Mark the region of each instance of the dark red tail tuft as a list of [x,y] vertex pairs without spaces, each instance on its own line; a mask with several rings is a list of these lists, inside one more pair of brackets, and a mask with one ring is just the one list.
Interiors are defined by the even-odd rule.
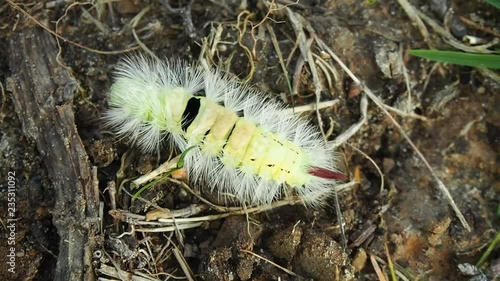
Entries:
[[344,181],[348,179],[347,176],[341,173],[318,167],[312,166],[308,172],[311,175],[325,179],[338,180]]

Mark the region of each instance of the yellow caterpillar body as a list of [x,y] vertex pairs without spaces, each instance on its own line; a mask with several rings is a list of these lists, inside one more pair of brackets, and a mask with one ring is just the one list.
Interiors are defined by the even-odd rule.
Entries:
[[[153,152],[160,148],[160,144],[165,137],[182,150],[195,145],[194,151],[187,154],[185,163],[192,179],[207,182],[211,188],[235,195],[240,201],[252,204],[266,204],[279,197],[285,188],[291,187],[309,204],[320,204],[322,197],[331,193],[335,178],[333,155],[326,147],[317,130],[299,117],[285,113],[283,105],[269,101],[260,93],[216,71],[199,71],[181,62],[164,62],[138,56],[122,60],[118,65],[116,79],[109,94],[110,109],[106,114],[107,124],[115,129],[119,136],[129,136],[146,152]],[[204,90],[205,96],[198,95]]]

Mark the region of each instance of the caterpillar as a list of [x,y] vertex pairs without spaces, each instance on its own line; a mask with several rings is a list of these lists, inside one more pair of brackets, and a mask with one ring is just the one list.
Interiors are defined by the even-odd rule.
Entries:
[[323,197],[331,193],[336,182],[345,179],[344,175],[336,171],[333,153],[326,146],[318,129],[296,115],[287,113],[284,104],[270,100],[258,91],[217,70],[201,70],[182,61],[162,60],[135,55],[123,59],[117,64],[114,81],[108,93],[109,108],[104,117],[107,126],[113,128],[117,136],[130,138],[145,153],[157,152],[165,139],[182,151],[194,147],[186,156],[184,164],[192,181],[206,183],[212,190],[232,194],[242,202],[254,205],[268,204],[279,198],[291,188],[299,195],[306,204],[319,205]]

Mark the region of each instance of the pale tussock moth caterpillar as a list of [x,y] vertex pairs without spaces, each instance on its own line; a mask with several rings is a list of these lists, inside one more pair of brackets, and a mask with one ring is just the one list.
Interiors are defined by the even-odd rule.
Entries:
[[287,187],[291,187],[299,194],[306,204],[317,205],[321,203],[321,198],[333,192],[333,185],[345,176],[336,172],[333,152],[327,148],[318,130],[299,117],[284,111],[284,104],[270,101],[261,93],[215,70],[201,70],[179,61],[163,61],[139,55],[123,59],[118,63],[114,82],[108,96],[109,110],[105,115],[107,125],[115,129],[118,136],[131,138],[145,152],[154,152],[158,150],[162,141],[166,139],[183,151],[192,146],[196,147],[187,154],[185,164],[192,180],[205,183],[221,192],[233,194],[241,201],[252,204],[267,204],[280,197]]

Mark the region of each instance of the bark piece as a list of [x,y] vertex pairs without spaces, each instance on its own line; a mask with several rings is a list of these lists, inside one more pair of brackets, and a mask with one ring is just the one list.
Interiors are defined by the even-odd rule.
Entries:
[[26,136],[34,140],[55,192],[55,203],[53,215],[53,223],[56,227],[60,237],[58,261],[55,271],[55,280],[94,280],[91,264],[92,237],[96,228],[94,224],[87,222],[98,222],[87,219],[96,217],[98,196],[93,188],[89,160],[75,126],[72,99],[78,83],[72,78],[67,69],[56,61],[57,48],[55,40],[51,35],[39,28],[27,28],[13,36],[9,43],[9,64],[12,74],[10,80],[12,84],[13,102]]

